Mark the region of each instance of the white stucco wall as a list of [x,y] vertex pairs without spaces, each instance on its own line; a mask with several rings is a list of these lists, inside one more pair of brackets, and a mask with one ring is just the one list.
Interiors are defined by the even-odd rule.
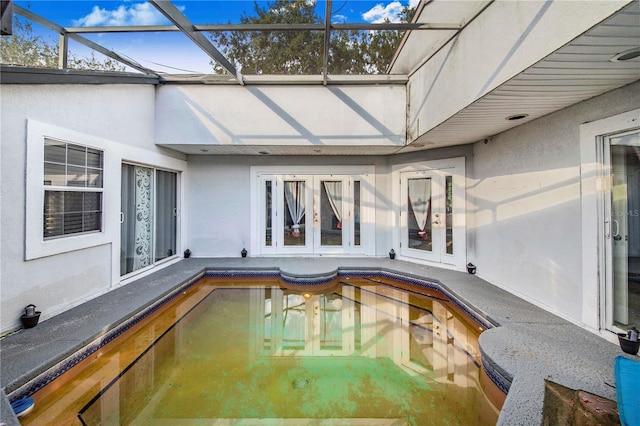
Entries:
[[404,85],[353,86],[204,86],[181,86],[167,85],[158,88],[157,139],[159,144],[264,145],[375,145],[403,145],[405,138],[405,110],[406,98]]
[[[408,129],[409,139],[412,140],[425,133],[500,85],[545,57],[626,5],[629,1],[553,1],[532,0],[528,1],[495,1],[484,12],[426,63],[410,76]],[[405,69],[401,60],[393,70],[411,73],[413,69]],[[419,40],[422,35],[418,32],[411,36]],[[405,54],[411,56],[411,48],[407,48]]]
[[239,256],[243,247],[250,251],[251,243],[251,166],[279,166],[284,170],[291,166],[315,168],[322,166],[328,173],[332,166],[344,166],[373,165],[376,172],[375,183],[378,194],[376,201],[376,254],[385,254],[390,249],[391,231],[389,225],[387,205],[390,200],[390,170],[387,165],[387,159],[380,157],[343,156],[337,157],[311,156],[302,157],[294,156],[265,157],[261,156],[189,156],[188,161],[189,165],[187,201],[187,245],[191,250],[194,257],[208,257]]
[[472,226],[470,230],[469,260],[476,264],[479,276],[576,323],[583,324],[582,309],[583,287],[582,266],[581,177],[580,124],[615,115],[638,108],[640,101],[640,81],[636,83],[575,105],[495,136],[487,144],[480,142],[474,144],[473,166],[468,178],[468,200]]
[[[119,249],[119,228],[117,216],[119,209],[119,171],[122,158],[148,162],[161,157],[181,165],[179,158],[184,155],[154,146],[154,121],[155,99],[154,86],[114,85],[89,86],[81,85],[1,85],[1,92],[1,201],[1,230],[0,291],[2,296],[0,310],[0,333],[18,327],[20,315],[27,304],[34,303],[42,313],[42,320],[107,291],[119,282],[119,273],[113,273],[119,257],[112,252]],[[112,176],[105,183],[105,200],[111,200],[105,207],[105,236],[98,245],[89,245],[81,250],[67,251],[25,260],[26,196],[28,191],[25,177],[27,149],[27,121],[41,123],[46,132],[52,132],[73,143],[94,143],[98,141],[105,146],[105,166],[113,164],[106,176]],[[40,213],[35,216],[38,222],[33,226],[42,226],[42,217]]]
[[187,241],[186,246],[190,248],[194,257],[210,257],[239,256],[243,247],[250,251],[251,221],[251,177],[250,170],[252,166],[279,166],[284,170],[288,167],[307,167],[311,170],[320,166],[329,173],[332,166],[373,166],[375,170],[375,255],[384,257],[393,246],[393,234],[397,232],[393,216],[398,209],[393,200],[392,166],[394,165],[456,157],[471,157],[471,148],[466,146],[416,152],[409,154],[386,157],[374,156],[314,156],[310,157],[284,156],[267,157],[263,156],[219,156],[199,155],[189,156],[188,161],[189,169],[187,186]]

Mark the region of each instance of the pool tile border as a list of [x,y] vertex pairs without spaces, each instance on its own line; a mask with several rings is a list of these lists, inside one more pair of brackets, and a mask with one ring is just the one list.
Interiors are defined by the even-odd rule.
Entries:
[[118,325],[72,354],[21,386],[9,393],[8,397],[11,402],[30,396],[68,371],[76,365],[122,334],[136,324],[157,310],[180,293],[203,277],[205,273],[200,273],[184,282],[169,292]]
[[[157,310],[180,293],[204,277],[268,277],[281,278],[284,282],[312,286],[326,283],[340,277],[377,275],[412,285],[442,292],[454,304],[486,329],[494,328],[495,324],[471,308],[441,283],[426,280],[406,274],[401,274],[387,270],[373,269],[354,269],[340,268],[332,273],[310,276],[296,276],[277,269],[219,269],[207,268],[186,280],[103,335],[98,337],[90,343],[72,354],[10,393],[7,398],[12,402],[32,395],[53,381],[139,322]],[[499,367],[482,356],[482,366],[486,373],[495,385],[506,394],[510,388],[511,380],[504,375]]]

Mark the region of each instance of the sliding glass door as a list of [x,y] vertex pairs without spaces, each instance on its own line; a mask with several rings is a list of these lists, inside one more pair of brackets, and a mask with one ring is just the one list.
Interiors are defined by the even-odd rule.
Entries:
[[176,254],[177,216],[177,174],[173,172],[158,170],[156,172],[156,201],[155,252],[155,262]]
[[151,266],[158,261],[176,254],[177,217],[177,174],[173,172],[163,171],[136,165],[123,164],[121,175],[121,241],[120,274],[122,276]]
[[640,133],[636,131],[605,138],[605,165],[608,169],[610,186],[605,201],[605,236],[607,259],[606,277],[607,315],[607,327],[615,331],[625,330],[632,325],[640,324]]

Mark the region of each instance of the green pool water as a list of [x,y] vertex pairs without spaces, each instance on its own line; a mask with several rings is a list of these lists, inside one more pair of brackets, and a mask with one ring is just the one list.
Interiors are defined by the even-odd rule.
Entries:
[[275,286],[262,285],[252,288],[216,288],[190,311],[181,313],[173,325],[82,408],[79,419],[86,425],[165,425],[426,425],[430,424],[473,425],[495,424],[499,411],[483,392],[477,353],[478,325],[461,315],[445,299],[422,296],[383,285],[361,285],[351,282],[339,284],[325,294],[297,293]]

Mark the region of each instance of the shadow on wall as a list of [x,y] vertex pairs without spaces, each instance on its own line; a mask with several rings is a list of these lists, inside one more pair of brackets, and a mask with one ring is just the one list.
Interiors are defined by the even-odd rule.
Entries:
[[[350,95],[347,90],[323,87],[278,87],[272,88],[215,86],[191,88],[163,87],[160,92],[156,127],[159,144],[260,145],[264,144],[279,145],[293,144],[365,146],[369,145],[404,146],[405,137],[404,100],[404,87],[383,87],[379,88],[355,87]],[[179,127],[170,125],[177,121],[183,124]]]

